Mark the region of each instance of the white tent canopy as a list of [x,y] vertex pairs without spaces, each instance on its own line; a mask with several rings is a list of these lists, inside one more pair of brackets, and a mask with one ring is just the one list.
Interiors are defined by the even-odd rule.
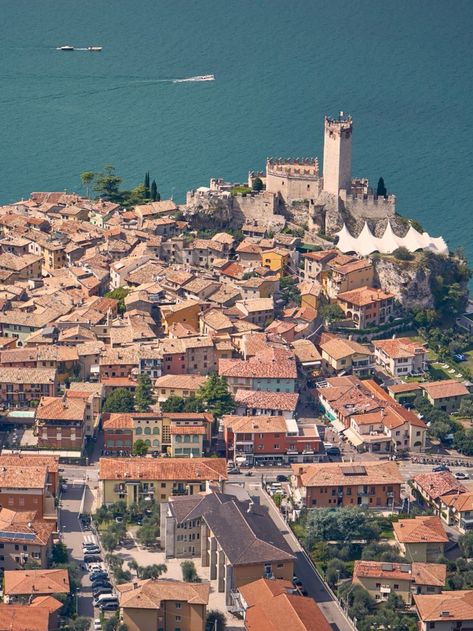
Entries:
[[427,232],[420,233],[411,225],[405,237],[400,237],[395,234],[389,221],[382,237],[376,237],[371,231],[366,221],[362,230],[358,237],[353,237],[344,223],[341,229],[336,235],[338,238],[337,248],[343,253],[354,252],[359,255],[366,256],[374,252],[378,252],[386,254],[390,254],[400,247],[404,247],[411,252],[414,252],[421,249],[428,249],[440,254],[448,254],[448,247],[442,237],[434,238],[430,236]]

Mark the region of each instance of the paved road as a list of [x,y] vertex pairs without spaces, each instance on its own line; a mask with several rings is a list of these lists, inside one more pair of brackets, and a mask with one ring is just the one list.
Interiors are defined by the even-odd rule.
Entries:
[[[69,485],[67,491],[62,494],[62,504],[60,512],[60,523],[62,532],[63,540],[68,549],[70,556],[81,565],[83,559],[82,544],[87,535],[90,540],[90,534],[82,532],[78,516],[84,487],[77,485],[75,486]],[[91,589],[87,574],[83,573],[82,584],[81,589],[78,595],[78,612],[80,616],[94,617],[94,613]]]

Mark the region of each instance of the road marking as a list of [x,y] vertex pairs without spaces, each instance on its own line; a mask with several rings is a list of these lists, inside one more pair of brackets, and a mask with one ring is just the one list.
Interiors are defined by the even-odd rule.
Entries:
[[87,543],[97,543],[97,539],[96,539],[95,535],[91,534],[87,534],[85,535],[84,536],[84,542]]

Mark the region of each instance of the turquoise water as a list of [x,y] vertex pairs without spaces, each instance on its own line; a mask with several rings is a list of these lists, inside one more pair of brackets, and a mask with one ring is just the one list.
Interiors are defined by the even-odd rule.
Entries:
[[[180,200],[188,188],[207,183],[211,175],[242,181],[250,168],[263,168],[267,156],[322,156],[323,115],[343,110],[354,115],[354,175],[367,175],[374,181],[382,174],[390,191],[397,193],[399,212],[418,218],[432,234],[442,233],[453,247],[462,243],[473,261],[472,220],[470,193],[472,179],[473,75],[470,36],[473,14],[473,1],[399,0],[389,3],[376,0],[255,0],[0,0],[0,147],[0,201],[4,203],[26,196],[33,190],[80,190],[79,173],[113,164],[129,186],[140,181],[148,169],[166,197],[172,193]],[[103,45],[102,53],[55,51],[56,45]],[[169,80],[211,73],[217,77],[213,83],[175,83]]]

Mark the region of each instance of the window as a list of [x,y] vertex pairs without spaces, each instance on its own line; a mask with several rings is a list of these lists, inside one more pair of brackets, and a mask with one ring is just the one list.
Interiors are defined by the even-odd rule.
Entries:
[[176,609],[181,609],[181,603],[177,602],[175,605]]
[[176,616],[176,622],[180,622],[181,620],[181,616],[177,615]]
[[136,435],[141,435],[143,430],[142,429],[141,427],[137,427],[135,431]]

